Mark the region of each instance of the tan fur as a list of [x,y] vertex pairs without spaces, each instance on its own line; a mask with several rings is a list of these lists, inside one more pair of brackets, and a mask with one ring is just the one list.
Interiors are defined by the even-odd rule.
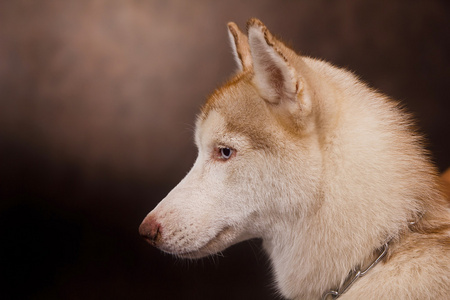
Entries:
[[[422,145],[422,139],[414,130],[409,116],[387,97],[369,88],[349,72],[315,59],[299,56],[271,34],[260,20],[253,19],[248,22],[248,39],[233,22],[228,25],[235,56],[240,64],[239,72],[226,84],[211,95],[197,119],[196,142],[200,153],[190,173],[145,219],[140,228],[141,234],[160,249],[182,257],[195,258],[218,252],[235,243],[253,237],[262,238],[272,264],[278,289],[284,297],[291,299],[319,299],[323,293],[342,284],[350,271],[370,263],[384,243],[389,242],[389,252],[385,259],[342,295],[340,299],[447,299],[450,295],[450,206],[442,192],[444,188]],[[230,148],[233,154],[228,160],[220,156],[222,148]]]

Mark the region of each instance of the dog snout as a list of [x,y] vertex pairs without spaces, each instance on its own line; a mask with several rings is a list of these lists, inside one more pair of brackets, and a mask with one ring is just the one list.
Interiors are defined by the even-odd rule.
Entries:
[[139,232],[142,237],[146,239],[146,241],[153,245],[156,245],[157,243],[161,238],[161,225],[155,219],[151,217],[148,217],[144,219],[139,228]]

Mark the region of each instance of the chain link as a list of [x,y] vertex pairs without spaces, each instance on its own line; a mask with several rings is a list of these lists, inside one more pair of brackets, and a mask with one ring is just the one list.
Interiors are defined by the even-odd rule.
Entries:
[[[351,277],[352,274],[350,274],[344,283],[348,282],[349,283],[343,285],[342,287],[337,290],[331,290],[327,292],[322,296],[322,300],[324,300],[333,299],[333,300],[338,298],[348,290],[357,280],[365,275],[374,267],[381,261],[386,254],[389,248],[388,243],[390,242],[388,242],[384,244],[383,249],[381,253],[364,271],[358,270],[354,272],[351,272],[354,274],[352,278]],[[350,280],[348,279],[351,278]]]

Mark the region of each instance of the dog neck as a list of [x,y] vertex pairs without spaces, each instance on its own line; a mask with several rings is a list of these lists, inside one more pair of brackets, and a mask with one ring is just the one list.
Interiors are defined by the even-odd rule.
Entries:
[[353,270],[358,266],[362,266],[370,264],[374,259],[377,247],[362,251],[356,244],[354,249],[346,249],[342,247],[334,247],[332,243],[322,243],[316,240],[308,242],[305,235],[303,242],[299,239],[292,239],[290,245],[285,242],[265,242],[264,246],[270,257],[272,262],[278,287],[283,295],[290,299],[319,299],[324,292],[331,287],[341,286],[345,281],[349,274],[349,270]]
[[[315,233],[314,223],[310,220],[298,225],[304,230],[276,235],[273,239],[264,239],[264,246],[272,261],[277,284],[282,294],[289,299],[319,299],[329,294],[335,299],[348,290],[358,279],[366,274],[381,261],[382,261],[388,252],[389,245],[399,238],[401,233],[395,232],[376,243],[372,242],[372,246],[367,246],[370,238],[360,244],[348,242],[346,238],[332,230],[325,234]],[[414,227],[417,221],[421,219],[423,215],[419,214],[416,219],[404,223],[403,234],[410,226]],[[289,237],[284,241],[282,237]],[[324,295],[324,290],[329,292]],[[322,299],[331,299],[326,297]]]
[[322,296],[322,300],[337,299],[343,294],[357,281],[364,276],[381,261],[383,260],[387,253],[389,248],[389,242],[387,242],[380,251],[379,255],[366,267],[361,270],[360,268],[355,268],[354,270],[350,271],[348,276],[344,283],[337,289],[332,289],[328,291]]

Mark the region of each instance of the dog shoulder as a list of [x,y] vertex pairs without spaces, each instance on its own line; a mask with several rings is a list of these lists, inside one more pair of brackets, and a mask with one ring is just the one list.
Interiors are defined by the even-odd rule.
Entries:
[[392,245],[390,253],[386,261],[381,264],[355,284],[350,290],[341,297],[341,299],[447,299],[450,293],[450,225],[447,218],[447,222],[443,222],[439,225],[430,227],[427,231],[417,232],[411,232]]

